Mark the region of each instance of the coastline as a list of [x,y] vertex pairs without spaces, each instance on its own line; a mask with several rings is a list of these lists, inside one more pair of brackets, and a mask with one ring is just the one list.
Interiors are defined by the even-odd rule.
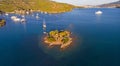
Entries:
[[[58,11],[60,12],[56,11],[44,11],[38,10],[34,10],[30,13],[36,12],[40,12],[44,14],[59,14],[69,12],[73,10],[75,8],[73,8],[67,11]],[[11,12],[6,12],[4,13],[14,14],[18,14],[20,13],[16,13],[13,11]]]
[[70,39],[67,43],[63,44],[60,43],[62,42],[52,42],[52,43],[47,41],[46,38],[47,40],[47,36],[44,36],[43,38],[43,42],[49,46],[60,46],[60,49],[65,49],[65,48],[70,46],[72,44],[73,40],[72,38],[68,38]]

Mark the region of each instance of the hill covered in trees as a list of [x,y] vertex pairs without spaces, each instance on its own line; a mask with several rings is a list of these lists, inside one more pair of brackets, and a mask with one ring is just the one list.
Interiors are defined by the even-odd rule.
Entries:
[[100,5],[97,7],[111,7],[120,8],[120,1],[116,1],[116,2],[109,3]]
[[69,11],[73,9],[75,7],[73,5],[62,3],[60,3],[48,0],[0,0],[0,11],[10,12],[14,12],[13,11],[18,9],[21,10],[26,10],[31,9],[35,11],[41,11],[51,13],[59,13]]

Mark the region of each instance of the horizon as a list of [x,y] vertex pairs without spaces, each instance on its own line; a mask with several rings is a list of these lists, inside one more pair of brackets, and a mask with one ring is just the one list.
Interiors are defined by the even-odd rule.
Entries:
[[97,1],[89,0],[78,0],[80,1],[76,0],[51,0],[54,1],[64,3],[66,3],[78,6],[85,5],[99,5],[113,2],[120,1],[120,0],[95,0]]

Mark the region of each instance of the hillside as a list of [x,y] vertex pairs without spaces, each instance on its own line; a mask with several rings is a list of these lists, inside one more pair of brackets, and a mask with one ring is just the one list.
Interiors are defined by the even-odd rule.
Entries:
[[37,11],[35,10],[39,11],[38,10],[47,12],[52,13],[56,13],[69,11],[73,9],[74,7],[75,6],[63,3],[59,3],[48,0],[4,0],[0,1],[0,10],[2,11],[9,12],[13,12],[14,10],[21,9],[28,10],[26,9],[31,9]]
[[114,2],[105,4],[99,5],[99,7],[116,7],[114,8],[118,7],[117,8],[119,7],[120,9],[120,1],[116,1],[118,2]]

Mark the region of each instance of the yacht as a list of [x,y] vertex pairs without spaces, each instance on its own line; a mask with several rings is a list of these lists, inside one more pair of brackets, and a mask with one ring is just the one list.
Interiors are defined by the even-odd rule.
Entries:
[[20,18],[16,18],[12,21],[19,22],[21,19]]
[[103,12],[99,10],[100,11],[96,11],[95,14],[100,15],[103,13]]
[[11,19],[16,22],[20,21],[21,19],[16,16],[11,16]]

